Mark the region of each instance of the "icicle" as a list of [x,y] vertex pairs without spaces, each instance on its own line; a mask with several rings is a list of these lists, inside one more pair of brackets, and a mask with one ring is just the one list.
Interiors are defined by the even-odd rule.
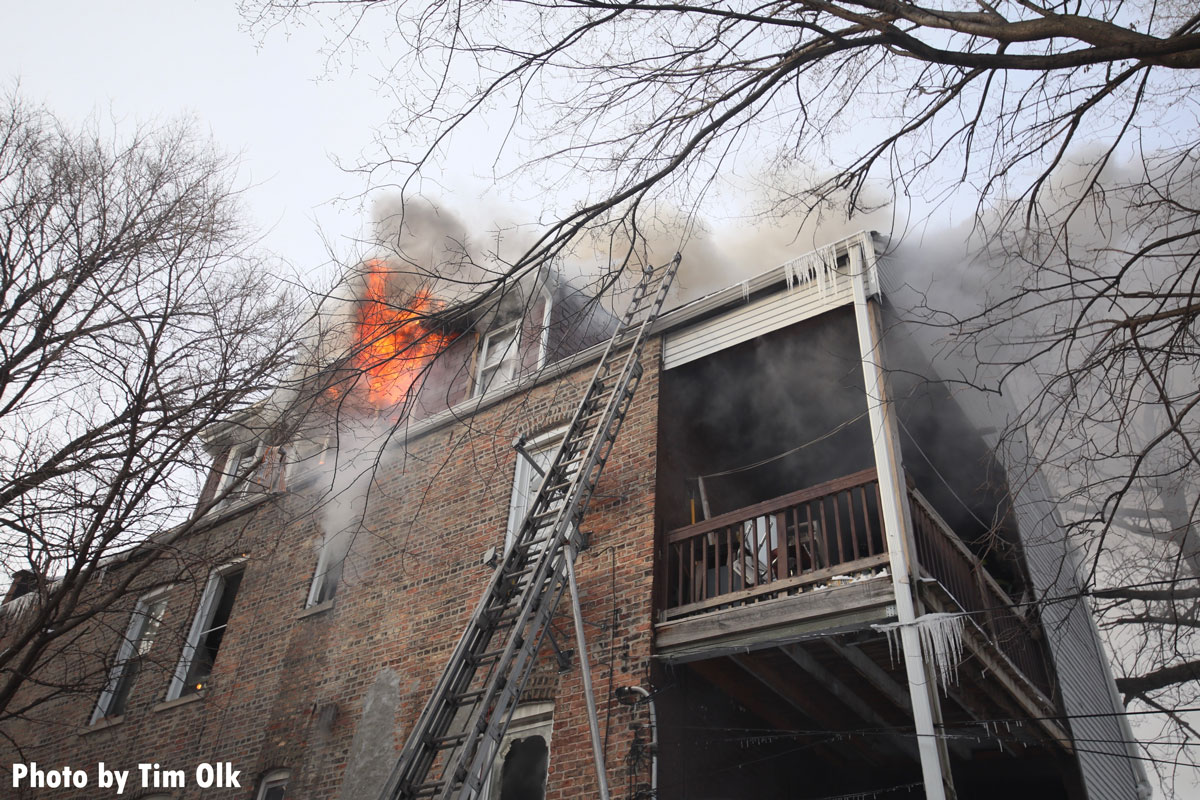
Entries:
[[[922,615],[911,623],[918,631],[922,656],[933,664],[944,692],[948,692],[952,677],[957,684],[957,666],[963,655],[963,615],[955,613],[935,613]],[[876,624],[871,626],[874,630],[887,633],[890,652],[895,664],[895,652],[901,652],[899,633],[902,623],[897,622],[880,625]]]
[[741,281],[741,287],[743,299],[743,302],[749,302],[750,296],[750,289],[748,280]]
[[957,666],[963,655],[963,616],[959,614],[926,614],[914,621],[921,635],[922,651],[927,657],[931,657],[944,692],[948,692],[951,678],[957,683]]

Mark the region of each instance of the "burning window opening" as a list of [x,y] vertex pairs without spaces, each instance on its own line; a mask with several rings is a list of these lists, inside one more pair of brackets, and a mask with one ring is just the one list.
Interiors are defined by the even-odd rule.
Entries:
[[[456,339],[458,334],[439,332],[431,322],[431,316],[440,306],[427,288],[417,288],[406,303],[398,305],[388,298],[397,294],[389,290],[389,272],[382,260],[373,259],[367,262],[366,287],[357,307],[354,334],[354,348],[350,361],[365,382],[367,403],[378,409],[394,407],[406,403],[419,388],[420,380],[434,358]],[[339,395],[335,387],[332,393],[335,398]]]

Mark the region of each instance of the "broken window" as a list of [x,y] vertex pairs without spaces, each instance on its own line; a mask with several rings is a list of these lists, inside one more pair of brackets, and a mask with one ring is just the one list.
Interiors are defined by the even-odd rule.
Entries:
[[226,629],[244,572],[244,567],[240,564],[216,570],[212,573],[206,586],[178,666],[169,689],[167,699],[172,699],[199,691],[206,686],[215,660],[224,638]]
[[151,593],[139,599],[136,605],[126,632],[120,644],[115,662],[105,687],[100,696],[90,722],[94,723],[108,717],[116,717],[124,714],[131,691],[141,671],[142,664],[153,644],[161,625],[167,602],[162,595],[166,588]]
[[287,784],[290,778],[290,771],[280,769],[271,771],[264,775],[260,783],[259,789],[255,800],[285,800]]
[[251,442],[233,446],[229,451],[223,471],[223,476],[218,490],[218,494],[229,492],[226,502],[230,501],[245,494],[253,477],[246,474],[260,454],[258,445]]
[[512,380],[516,377],[519,360],[519,332],[520,318],[492,329],[482,337],[478,355],[474,395],[481,395],[489,389]]
[[551,740],[553,703],[537,703],[519,706],[515,711],[509,729],[501,741],[484,796],[489,800],[544,800],[549,760],[549,745]]
[[[341,579],[346,556],[346,548],[340,544],[337,538],[332,541],[327,539],[321,546],[314,577],[305,607],[312,607],[331,600],[335,597]],[[343,535],[342,539],[349,538]]]
[[328,464],[332,464],[335,454],[336,439],[332,432],[317,432],[298,436],[288,445],[287,464],[286,470],[288,481],[294,481],[302,476],[318,473]]

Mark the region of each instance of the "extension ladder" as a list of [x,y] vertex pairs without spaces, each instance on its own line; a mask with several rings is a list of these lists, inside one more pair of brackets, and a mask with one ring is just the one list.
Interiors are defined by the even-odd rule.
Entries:
[[589,386],[513,542],[500,560],[478,605],[414,727],[381,795],[382,800],[425,798],[472,800],[482,792],[500,743],[535,664],[537,653],[567,582],[569,563],[581,546],[579,527],[643,373],[640,357],[651,325],[661,310],[681,259],[679,253],[666,266],[645,268],[625,312],[606,347]]

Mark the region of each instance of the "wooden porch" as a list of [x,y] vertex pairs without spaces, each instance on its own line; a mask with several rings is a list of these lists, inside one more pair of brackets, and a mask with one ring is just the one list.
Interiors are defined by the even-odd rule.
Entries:
[[[719,689],[771,726],[878,731],[884,745],[837,745],[842,759],[854,761],[856,746],[900,773],[915,763],[907,680],[884,635],[870,627],[896,620],[876,471],[870,469],[672,531],[663,538],[659,568],[659,610],[655,630],[658,657]],[[1065,730],[1053,719],[1057,712],[1036,616],[1017,604],[915,488],[908,488],[921,580],[919,599],[928,612],[965,612],[964,655],[942,704],[946,724],[957,729],[998,719],[1027,721],[1009,739],[1008,757],[1026,751],[1053,762],[1071,747]],[[996,745],[968,741],[970,735],[950,747],[957,764],[975,764],[981,752],[996,751]]]

